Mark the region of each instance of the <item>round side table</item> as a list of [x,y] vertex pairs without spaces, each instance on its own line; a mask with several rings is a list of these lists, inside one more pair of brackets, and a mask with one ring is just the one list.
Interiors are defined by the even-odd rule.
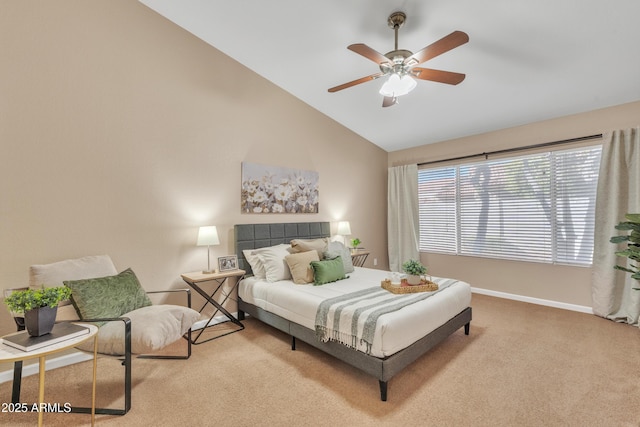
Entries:
[[[30,351],[24,351],[10,346],[4,343],[0,344],[0,362],[12,362],[23,361],[36,358],[39,358],[39,390],[38,407],[41,408],[44,402],[45,366],[45,362],[46,356],[57,353],[76,346],[81,343],[93,338],[94,342],[93,374],[92,385],[91,425],[95,425],[95,408],[96,386],[97,364],[97,347],[98,342],[97,338],[98,326],[87,324],[81,324],[89,329],[89,333],[68,339]],[[38,425],[43,426],[43,417],[44,411],[38,410]]]

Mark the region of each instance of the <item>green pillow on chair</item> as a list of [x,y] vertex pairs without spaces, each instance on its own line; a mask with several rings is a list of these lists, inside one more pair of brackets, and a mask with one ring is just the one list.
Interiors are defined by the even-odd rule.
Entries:
[[341,256],[335,258],[330,260],[316,261],[312,261],[310,264],[314,271],[314,285],[322,285],[328,283],[337,281],[346,278],[344,270],[344,265]]
[[132,270],[130,268],[117,275],[90,279],[64,281],[63,283],[72,290],[71,301],[81,319],[115,318],[139,308],[152,305],[151,301]]

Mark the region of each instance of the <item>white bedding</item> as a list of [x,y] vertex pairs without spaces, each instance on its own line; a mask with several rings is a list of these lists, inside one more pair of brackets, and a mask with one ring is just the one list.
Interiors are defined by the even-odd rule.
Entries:
[[[348,274],[349,278],[320,286],[295,284],[289,280],[269,282],[251,277],[242,280],[238,289],[239,295],[242,300],[314,331],[316,311],[322,300],[374,286],[380,286],[380,282],[389,276],[388,272],[378,270],[356,267],[353,273]],[[410,345],[443,324],[469,306],[471,301],[471,293],[469,284],[460,281],[422,301],[403,308],[395,312],[382,315],[378,320],[370,355],[377,357],[389,356]],[[366,346],[362,343],[357,350],[366,351]]]

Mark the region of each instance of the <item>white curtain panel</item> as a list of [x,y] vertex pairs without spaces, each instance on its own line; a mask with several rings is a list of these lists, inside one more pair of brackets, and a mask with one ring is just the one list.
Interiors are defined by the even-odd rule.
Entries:
[[640,314],[640,291],[631,289],[640,284],[627,273],[612,268],[615,264],[626,265],[626,258],[616,256],[614,251],[622,249],[624,245],[613,245],[609,238],[622,232],[615,229],[615,225],[625,220],[625,213],[640,213],[640,127],[631,129],[617,130],[606,136],[603,147],[597,192],[595,218],[596,223],[592,275],[592,296],[593,310],[595,314],[615,321],[637,325]]
[[417,164],[389,168],[388,177],[388,246],[390,270],[394,272],[400,272],[402,263],[410,259],[419,260],[419,226],[418,203],[418,171]]

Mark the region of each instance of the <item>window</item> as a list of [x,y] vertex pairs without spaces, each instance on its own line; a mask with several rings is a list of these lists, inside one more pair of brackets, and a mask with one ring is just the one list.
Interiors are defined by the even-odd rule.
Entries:
[[421,251],[551,263],[590,265],[592,260],[595,198],[601,150],[601,146],[550,152],[446,167],[418,170],[419,192],[420,246]]

